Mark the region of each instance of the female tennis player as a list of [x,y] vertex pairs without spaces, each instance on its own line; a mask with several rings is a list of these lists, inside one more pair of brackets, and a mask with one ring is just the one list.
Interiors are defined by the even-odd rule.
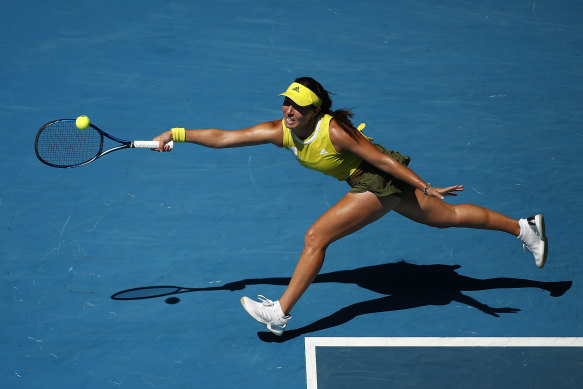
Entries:
[[332,102],[328,92],[315,79],[303,77],[295,80],[281,96],[285,97],[282,108],[284,118],[258,124],[249,128],[237,130],[174,128],[153,139],[161,142],[158,151],[171,151],[170,141],[187,142],[213,148],[237,147],[271,143],[289,150],[301,165],[346,182],[351,188],[345,196],[315,221],[305,235],[304,247],[290,282],[280,300],[273,301],[260,295],[258,302],[243,296],[241,303],[247,312],[276,335],[281,335],[291,317],[290,312],[321,269],[327,248],[333,242],[352,233],[377,220],[392,210],[413,221],[438,228],[461,227],[502,231],[518,237],[527,249],[533,253],[536,265],[540,268],[544,266],[548,249],[542,213],[525,219],[516,220],[480,206],[469,204],[452,205],[444,201],[444,196],[456,196],[464,186],[435,187],[408,168],[409,158],[375,143],[361,133],[364,125],[355,127],[351,121],[352,111],[344,109],[332,111]]

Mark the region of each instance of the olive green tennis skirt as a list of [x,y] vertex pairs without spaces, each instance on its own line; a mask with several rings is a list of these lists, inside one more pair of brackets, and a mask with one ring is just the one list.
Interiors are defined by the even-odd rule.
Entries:
[[[368,162],[363,161],[354,173],[346,181],[351,187],[350,193],[362,193],[368,191],[373,193],[378,197],[382,197],[391,195],[395,195],[401,197],[403,193],[410,185],[399,180],[369,164]],[[391,157],[407,167],[410,161],[410,156],[404,156],[396,151],[389,150],[379,144],[375,144],[375,147],[384,154]]]

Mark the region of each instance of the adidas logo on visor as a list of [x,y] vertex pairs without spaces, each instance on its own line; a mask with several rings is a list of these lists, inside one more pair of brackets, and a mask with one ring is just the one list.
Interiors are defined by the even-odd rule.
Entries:
[[297,87],[292,88],[292,90],[299,93],[300,91],[300,90],[299,86],[295,86]]

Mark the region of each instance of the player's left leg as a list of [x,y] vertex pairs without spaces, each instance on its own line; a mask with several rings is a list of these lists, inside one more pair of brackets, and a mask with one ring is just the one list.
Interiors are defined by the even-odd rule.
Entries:
[[442,200],[427,196],[417,189],[410,188],[404,195],[401,202],[395,208],[396,212],[414,221],[427,225],[439,228],[460,227],[501,231],[511,234],[519,238],[528,250],[533,253],[536,265],[542,268],[546,261],[548,246],[545,234],[544,220],[541,214],[525,219],[516,220],[486,208],[471,204],[450,204]]
[[494,230],[506,232],[515,236],[519,236],[520,231],[519,221],[513,219],[494,211],[472,204],[451,204],[439,199],[425,195],[422,191],[416,189],[410,188],[403,196],[401,203],[395,209],[396,212],[414,221],[437,228],[462,227]]

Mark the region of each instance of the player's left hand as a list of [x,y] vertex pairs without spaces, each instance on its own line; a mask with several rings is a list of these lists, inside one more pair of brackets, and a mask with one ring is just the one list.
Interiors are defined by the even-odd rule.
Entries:
[[456,186],[452,186],[445,188],[432,187],[427,190],[427,195],[441,199],[444,199],[445,196],[457,196],[456,192],[460,192],[464,190],[464,186],[462,185],[454,185]]

